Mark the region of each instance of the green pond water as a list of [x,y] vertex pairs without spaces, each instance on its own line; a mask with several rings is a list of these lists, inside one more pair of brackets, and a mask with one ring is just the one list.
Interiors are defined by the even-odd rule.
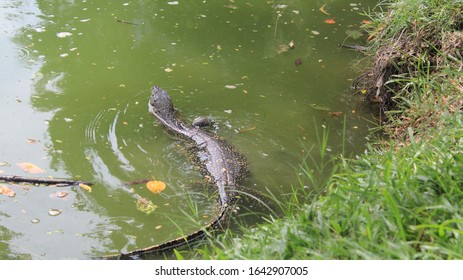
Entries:
[[[39,187],[1,183],[15,192],[15,196],[0,195],[0,259],[80,259],[133,250],[168,240],[193,231],[212,220],[215,214],[216,192],[204,186],[203,179],[188,157],[188,151],[181,142],[170,137],[147,111],[151,85],[158,85],[167,90],[183,119],[191,120],[198,116],[210,116],[216,122],[213,131],[229,141],[247,157],[252,174],[245,186],[284,200],[293,187],[301,187],[296,168],[308,154],[317,159],[319,154],[317,134],[325,130],[330,134],[326,151],[329,157],[338,156],[344,150],[346,155],[360,154],[364,149],[372,118],[359,97],[354,97],[350,88],[351,80],[357,76],[353,64],[362,54],[337,47],[339,42],[362,43],[367,39],[357,31],[365,18],[360,12],[374,6],[376,1],[191,1],[70,1],[6,1],[0,1],[0,124],[0,174],[11,175],[71,178],[95,182],[91,192],[78,186],[66,188]],[[126,187],[122,183],[143,178],[152,178],[165,182],[168,186],[160,195],[149,192],[143,184]],[[138,197],[144,197],[158,207],[148,215],[136,207]],[[36,174],[20,167],[19,163],[33,163],[44,171]],[[241,205],[236,217],[245,216],[253,205]],[[246,218],[249,227],[260,220],[256,218]]]

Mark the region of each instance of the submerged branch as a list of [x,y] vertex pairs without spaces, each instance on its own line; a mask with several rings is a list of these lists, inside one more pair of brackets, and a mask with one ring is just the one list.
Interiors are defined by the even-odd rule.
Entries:
[[364,52],[372,50],[371,49],[371,47],[367,46],[357,45],[353,45],[341,43],[339,43],[338,46],[339,47],[353,50],[358,51]]
[[94,183],[82,181],[66,179],[56,178],[31,177],[18,176],[14,175],[2,175],[4,176],[0,176],[0,181],[11,182],[19,183],[42,184],[46,185],[67,186],[78,185],[80,184],[91,185]]

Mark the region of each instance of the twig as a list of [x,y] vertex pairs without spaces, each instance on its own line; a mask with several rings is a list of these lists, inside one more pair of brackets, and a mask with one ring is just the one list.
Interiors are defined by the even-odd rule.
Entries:
[[238,131],[237,133],[241,133],[249,131],[254,130],[257,128],[255,127],[248,127],[250,128],[245,128]]
[[277,11],[277,18],[275,22],[274,33],[274,37],[275,39],[277,34],[277,30],[278,22],[279,20],[282,15],[282,12],[284,12],[286,8],[286,7],[281,10],[282,11]]
[[2,175],[4,176],[0,176],[0,181],[11,182],[20,183],[18,182],[34,184],[55,185],[60,187],[63,186],[69,186],[82,184],[89,185],[93,185],[93,183],[89,182],[75,180],[56,178],[31,177],[18,176],[14,175]]
[[125,20],[117,19],[116,21],[120,23],[122,23],[132,25],[140,25],[137,23],[132,22]]
[[339,43],[338,46],[344,48],[353,50],[358,51],[365,52],[370,50],[372,48],[370,47],[358,45],[351,45],[343,43]]
[[124,183],[125,186],[129,186],[141,184],[146,183],[152,180],[153,179],[141,179],[137,180],[131,181]]

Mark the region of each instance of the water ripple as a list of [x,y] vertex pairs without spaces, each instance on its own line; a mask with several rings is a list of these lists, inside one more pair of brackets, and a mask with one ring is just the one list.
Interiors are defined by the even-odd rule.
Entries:
[[32,50],[27,47],[21,46],[23,47],[18,47],[16,48],[18,61],[21,62],[35,62],[39,59],[39,55],[37,51],[36,50]]
[[[116,155],[118,159],[121,164],[120,167],[127,171],[134,171],[135,169],[130,163],[129,161],[120,150],[120,147],[117,135],[116,130],[117,125],[120,112],[117,112],[115,117],[114,117],[113,121],[110,125],[109,130],[107,135],[108,141],[114,154]],[[123,138],[122,141],[124,142]]]
[[103,110],[103,111],[98,112],[94,118],[90,121],[86,127],[85,132],[85,140],[88,144],[89,143],[93,144],[97,142],[97,138],[96,135],[100,128],[102,119],[107,112],[107,110]]
[[[121,112],[120,110],[114,108],[110,108],[99,111],[86,126],[84,136],[86,144],[92,147],[93,158],[99,160],[94,162],[95,166],[114,165],[114,162],[118,163],[117,166],[126,172],[133,172],[135,169],[124,154],[122,148],[127,145],[118,133],[117,129]],[[108,147],[111,150],[109,158],[108,156]],[[108,173],[110,168],[105,168]]]

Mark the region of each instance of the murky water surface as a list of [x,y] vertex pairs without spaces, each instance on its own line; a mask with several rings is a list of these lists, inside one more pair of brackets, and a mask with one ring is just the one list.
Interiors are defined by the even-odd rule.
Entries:
[[[213,191],[204,186],[201,176],[188,159],[188,149],[164,132],[146,109],[151,85],[159,85],[168,91],[181,115],[190,121],[197,116],[209,116],[215,120],[215,130],[247,156],[252,174],[246,186],[264,192],[270,191],[282,199],[292,186],[300,187],[295,168],[309,152],[316,159],[320,149],[307,149],[317,144],[317,130],[321,133],[324,126],[329,133],[328,156],[338,156],[345,148],[346,154],[357,154],[363,150],[371,116],[362,107],[360,99],[352,97],[349,86],[355,75],[352,64],[360,54],[336,47],[340,41],[361,42],[365,40],[357,31],[365,17],[358,14],[376,1],[115,1],[44,1],[6,1],[0,1],[0,49],[1,53],[0,78],[0,173],[14,175],[73,178],[94,182],[91,192],[77,186],[63,189],[9,184],[0,184],[15,192],[15,196],[0,195],[0,258],[64,259],[86,258],[136,249],[178,237],[180,232],[190,232],[213,219],[215,199]],[[167,189],[159,195],[149,192],[143,184],[124,188],[123,183],[142,178],[153,178],[167,183]],[[137,196],[142,196],[158,207],[148,215],[137,209]],[[41,169],[23,168],[19,163],[32,163]],[[344,117],[346,134],[343,142]]]

